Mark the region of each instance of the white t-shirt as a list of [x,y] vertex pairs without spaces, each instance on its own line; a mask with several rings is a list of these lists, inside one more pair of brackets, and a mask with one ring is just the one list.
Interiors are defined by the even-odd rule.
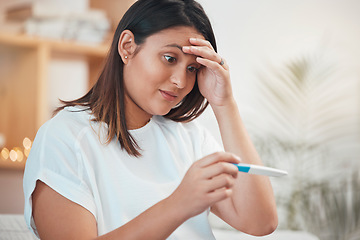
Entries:
[[[142,128],[130,131],[142,150],[139,158],[129,156],[116,139],[105,145],[107,128],[105,124],[90,121],[94,117],[88,112],[79,107],[67,107],[46,123],[40,128],[37,134],[27,161],[24,176],[25,212],[25,219],[30,229],[36,234],[36,229],[32,216],[32,196],[37,180],[40,180],[66,198],[80,205],[92,213],[97,221],[98,235],[102,235],[123,225],[156,203],[170,195],[178,186],[192,163],[213,152],[222,150],[212,136],[194,121],[187,123],[178,123],[159,116],[154,116],[149,123]],[[188,220],[176,229],[168,239],[214,239],[208,220],[209,210]]]

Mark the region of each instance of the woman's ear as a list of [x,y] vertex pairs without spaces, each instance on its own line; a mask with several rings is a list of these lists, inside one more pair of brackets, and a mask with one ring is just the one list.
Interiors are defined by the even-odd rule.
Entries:
[[134,40],[134,36],[133,33],[129,30],[124,30],[121,34],[119,39],[118,46],[118,52],[124,63],[125,64],[129,63],[128,62],[128,59],[133,55],[135,51],[137,46]]

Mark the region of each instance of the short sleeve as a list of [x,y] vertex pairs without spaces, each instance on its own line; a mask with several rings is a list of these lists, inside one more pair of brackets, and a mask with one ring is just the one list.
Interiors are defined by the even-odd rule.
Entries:
[[80,205],[92,213],[96,217],[96,207],[91,192],[84,179],[86,176],[80,152],[77,148],[77,139],[81,133],[81,129],[77,130],[72,124],[68,122],[66,118],[57,116],[43,125],[39,130],[35,138],[31,151],[27,160],[24,175],[23,184],[25,200],[24,213],[26,222],[29,228],[38,236],[32,216],[32,194],[39,179],[51,188],[66,198]]

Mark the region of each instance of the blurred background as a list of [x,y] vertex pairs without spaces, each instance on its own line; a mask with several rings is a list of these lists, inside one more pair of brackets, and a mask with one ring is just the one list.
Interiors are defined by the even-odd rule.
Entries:
[[[199,0],[210,17],[217,39],[219,53],[226,59],[230,67],[233,90],[244,121],[260,155],[266,165],[287,170],[289,174],[286,178],[272,179],[279,212],[279,229],[309,232],[321,239],[360,239],[360,92],[360,0],[307,0],[299,1],[277,0],[227,0],[223,1],[209,0]],[[123,13],[134,1],[66,0],[44,0],[38,1],[0,0],[0,214],[19,214],[23,212],[22,175],[27,155],[38,128],[47,120],[58,103],[58,98],[69,100],[82,96],[96,80],[106,54],[112,33]],[[210,107],[199,119],[214,135],[220,143],[220,136]]]

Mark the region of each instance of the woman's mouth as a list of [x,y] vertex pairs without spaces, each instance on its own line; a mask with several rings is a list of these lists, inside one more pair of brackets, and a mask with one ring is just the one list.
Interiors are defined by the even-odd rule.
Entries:
[[177,97],[177,95],[175,93],[168,91],[159,90],[164,99],[170,102],[174,101]]

